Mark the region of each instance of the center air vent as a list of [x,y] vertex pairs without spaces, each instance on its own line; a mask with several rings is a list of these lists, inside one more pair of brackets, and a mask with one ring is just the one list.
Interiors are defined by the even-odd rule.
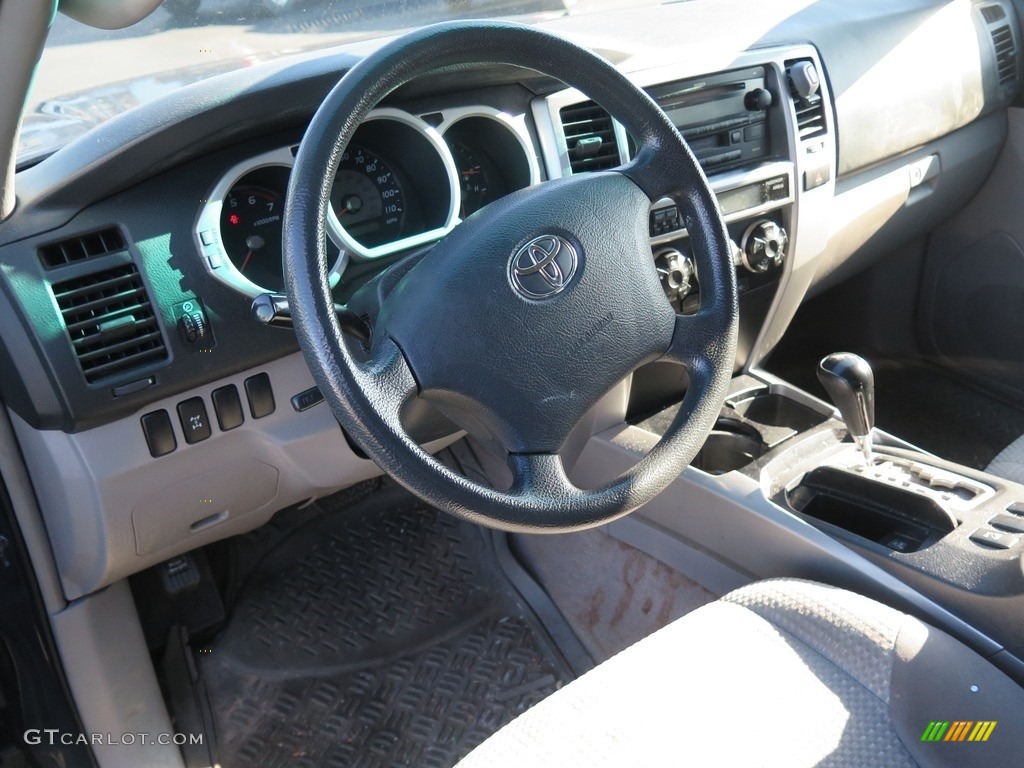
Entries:
[[806,95],[802,95],[795,82],[794,73],[796,69],[812,70],[815,81],[819,77],[812,61],[808,59],[788,61],[785,63],[787,80],[790,96],[793,102],[796,114],[797,132],[800,140],[805,140],[825,134],[827,130],[825,116],[825,107],[820,88],[815,87],[812,92]]
[[1017,77],[1017,53],[1014,38],[1010,26],[1005,24],[991,30],[991,34],[996,58],[998,79],[1000,86],[1014,85]]
[[52,289],[81,369],[87,382],[91,384],[123,374],[138,368],[167,358],[166,346],[145,287],[134,264],[126,264],[104,271],[54,284]]
[[561,108],[560,115],[572,174],[614,168],[621,163],[612,119],[605,110],[592,101]]

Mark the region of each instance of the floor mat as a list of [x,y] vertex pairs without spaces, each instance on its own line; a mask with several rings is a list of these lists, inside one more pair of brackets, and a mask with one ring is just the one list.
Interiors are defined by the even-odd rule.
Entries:
[[354,507],[315,517],[276,543],[253,568],[238,593],[232,621],[211,645],[196,655],[213,707],[220,764],[226,768],[421,766],[451,766],[494,731],[573,678],[572,668],[545,629],[561,618],[546,612],[541,621],[497,564],[492,537],[482,529],[447,517],[391,486],[357,502]]
[[[692,580],[658,560],[600,530],[591,530],[555,536],[543,535],[517,535],[513,544],[529,568],[546,588],[593,658],[600,663],[682,616],[715,599],[714,595]],[[588,579],[580,580],[579,573],[588,573]],[[600,570],[593,568],[593,563],[601,563]]]
[[[938,365],[922,360],[898,360],[869,358],[875,377],[876,422],[878,427],[940,457],[983,470],[1000,450],[1024,433],[1024,411],[976,387]],[[828,401],[828,397],[817,381],[815,372],[818,358],[797,357],[791,354],[771,358],[767,365],[769,371]]]

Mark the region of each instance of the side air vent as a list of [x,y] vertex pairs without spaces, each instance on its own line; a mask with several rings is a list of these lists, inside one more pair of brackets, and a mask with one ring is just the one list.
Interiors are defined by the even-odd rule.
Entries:
[[988,24],[992,24],[1005,18],[1005,10],[999,5],[989,5],[981,8],[981,12],[984,19]]
[[91,384],[167,358],[166,346],[146,289],[134,264],[125,265],[55,284],[52,289],[85,379]]
[[38,253],[40,260],[45,268],[49,269],[84,260],[97,256],[125,250],[125,241],[120,231],[116,228],[110,228],[79,236],[40,247]]
[[571,168],[573,174],[612,168],[621,164],[612,119],[605,110],[592,101],[561,108],[560,115]]
[[[817,84],[819,76],[812,60],[805,59],[785,62],[787,81],[790,95],[795,108],[798,138],[804,140],[816,137],[826,133],[825,107],[820,88],[816,85],[813,93],[802,95],[800,86],[809,81],[808,75],[813,78],[813,82]],[[811,90],[805,87],[804,92]]]
[[998,80],[1001,86],[1011,85],[1015,82],[1017,75],[1017,52],[1012,32],[1009,25],[1005,24],[997,28],[991,30],[992,39],[997,63]]

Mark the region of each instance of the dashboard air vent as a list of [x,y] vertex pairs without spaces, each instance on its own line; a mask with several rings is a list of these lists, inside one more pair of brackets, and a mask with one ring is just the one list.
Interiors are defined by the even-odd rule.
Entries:
[[52,289],[81,369],[87,382],[91,384],[167,358],[167,349],[148,294],[135,265],[126,264],[107,270],[54,284]]
[[795,60],[785,62],[787,80],[790,95],[795,108],[798,137],[802,140],[813,138],[825,134],[827,130],[824,110],[825,106],[820,89],[806,97],[800,95],[794,83],[792,73],[795,68],[809,65],[813,70],[813,63],[809,60]]
[[621,164],[612,119],[605,110],[592,101],[561,108],[560,115],[572,174],[613,168]]
[[997,69],[999,84],[1005,86],[1015,82],[1017,74],[1016,48],[1012,32],[1009,25],[1005,24],[991,31],[992,38],[997,64]]
[[38,253],[40,260],[45,268],[49,269],[84,260],[97,256],[125,250],[125,241],[120,231],[114,227],[83,235],[40,247]]
[[996,22],[1005,18],[1005,10],[999,5],[989,5],[981,8],[981,12],[986,23],[991,24]]

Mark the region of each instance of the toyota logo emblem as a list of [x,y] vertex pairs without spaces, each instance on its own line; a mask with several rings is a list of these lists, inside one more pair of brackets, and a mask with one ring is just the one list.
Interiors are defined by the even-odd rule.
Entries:
[[509,262],[509,278],[514,289],[523,297],[536,300],[549,298],[559,293],[567,287],[577,271],[579,259],[575,247],[566,239],[557,235],[542,235],[531,240],[514,252]]

